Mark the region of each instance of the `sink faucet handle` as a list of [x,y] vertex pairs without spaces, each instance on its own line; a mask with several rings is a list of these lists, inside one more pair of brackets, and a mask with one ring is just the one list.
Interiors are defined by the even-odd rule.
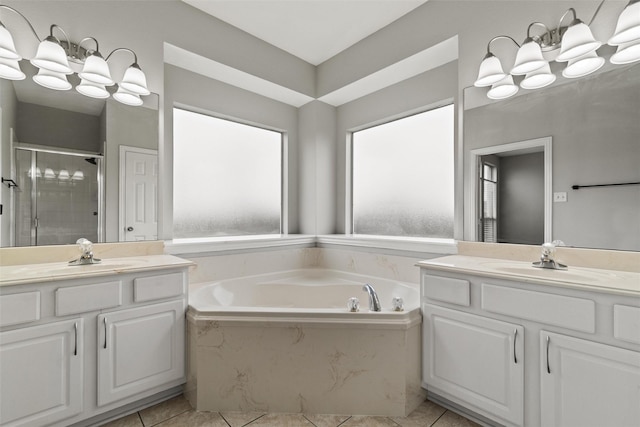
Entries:
[[81,238],[76,241],[76,243],[80,251],[82,256],[87,256],[91,254],[93,246],[92,242],[85,238]]
[[555,252],[556,250],[556,244],[547,242],[542,245],[542,256],[546,258],[551,258]]

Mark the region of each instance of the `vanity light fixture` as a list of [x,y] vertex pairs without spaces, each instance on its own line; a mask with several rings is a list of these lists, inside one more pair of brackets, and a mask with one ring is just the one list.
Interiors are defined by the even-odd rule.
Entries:
[[[487,52],[480,66],[477,79],[473,84],[478,87],[492,86],[486,94],[490,99],[505,99],[518,92],[512,76],[525,76],[518,84],[524,89],[539,89],[551,84],[558,78],[551,72],[550,61],[567,62],[567,66],[561,71],[564,78],[579,78],[595,72],[604,65],[605,59],[598,56],[596,50],[603,44],[593,36],[590,26],[597,15],[605,0],[601,0],[588,26],[578,18],[575,9],[571,8],[564,12],[556,27],[551,29],[539,21],[529,24],[526,37],[521,46],[510,36],[502,35],[492,38],[487,45]],[[614,35],[608,40],[608,44],[618,47],[617,52],[610,57],[611,64],[628,64],[640,60],[640,0],[630,0],[618,19]],[[497,39],[510,39],[518,48],[514,65],[508,73],[505,72],[500,61],[491,50],[491,44]],[[532,29],[537,26],[544,30],[541,34],[532,34]],[[566,26],[562,23],[571,13],[572,21]]]
[[[126,69],[122,81],[118,84],[119,88],[113,98],[128,105],[142,105],[143,101],[139,96],[149,95],[145,75],[138,64],[137,56],[134,51],[128,48],[115,48],[105,59],[100,52],[97,39],[90,37],[86,37],[76,44],[71,41],[63,29],[56,24],[51,24],[49,34],[45,39],[41,40],[31,23],[22,13],[7,5],[0,5],[0,9],[8,9],[23,18],[39,43],[35,57],[29,61],[40,70],[33,78],[36,83],[47,88],[57,90],[70,90],[72,86],[67,79],[67,75],[77,73],[82,82],[75,87],[77,91],[86,96],[96,98],[108,98],[111,94],[105,87],[117,84],[113,79],[107,62],[114,53],[124,51],[131,53],[134,58],[133,63]],[[20,68],[19,61],[23,58],[17,51],[11,34],[4,24],[0,20],[0,78],[12,80],[23,80],[26,76]],[[88,41],[95,43],[95,49],[89,49],[82,46]],[[54,35],[54,30],[58,30],[65,37],[62,41]],[[127,96],[117,95],[122,87],[127,92]]]

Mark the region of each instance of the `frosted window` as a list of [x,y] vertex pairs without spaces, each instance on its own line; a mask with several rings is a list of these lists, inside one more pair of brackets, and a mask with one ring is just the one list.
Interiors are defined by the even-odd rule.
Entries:
[[282,133],[174,108],[174,215],[173,226],[174,238],[182,238],[271,234],[281,233]]
[[454,142],[453,104],[353,133],[352,143],[353,155],[353,232],[359,234],[417,237],[453,238],[454,190],[453,154]]

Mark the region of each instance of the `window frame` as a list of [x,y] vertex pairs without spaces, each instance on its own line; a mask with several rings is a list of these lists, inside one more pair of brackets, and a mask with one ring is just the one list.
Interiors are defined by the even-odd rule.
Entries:
[[[192,113],[206,116],[268,131],[280,133],[280,232],[271,234],[228,235],[218,236],[205,236],[193,238],[176,238],[174,235],[174,224],[175,220],[174,209],[175,199],[171,205],[172,216],[171,232],[172,234],[172,242],[177,245],[210,242],[232,241],[236,240],[241,241],[249,241],[253,239],[260,241],[271,238],[277,238],[288,235],[288,172],[289,168],[288,163],[288,132],[283,129],[251,121],[182,104],[174,104],[172,107],[172,123],[173,159],[175,156],[175,110],[180,110]],[[175,161],[172,161],[172,191],[175,192]]]
[[[455,165],[456,161],[455,114],[456,105],[453,99],[449,98],[437,102],[420,108],[402,113],[347,130],[346,141],[346,160],[347,170],[345,182],[345,235],[350,237],[351,239],[356,238],[366,240],[376,240],[388,242],[392,240],[410,242],[431,242],[437,245],[443,244],[448,245],[455,241],[456,230],[455,199],[456,178]],[[383,125],[407,118],[441,108],[449,106],[453,106],[454,122],[454,129],[452,129],[454,137],[452,149],[453,151],[453,164],[451,165],[454,177],[454,199],[453,236],[449,238],[419,237],[359,234],[354,233],[354,201],[353,197],[354,165],[354,134],[360,131]]]

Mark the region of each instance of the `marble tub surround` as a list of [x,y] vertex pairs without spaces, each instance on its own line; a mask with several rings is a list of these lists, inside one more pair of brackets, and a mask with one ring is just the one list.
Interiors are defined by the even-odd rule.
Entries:
[[[571,267],[580,267],[626,271],[640,273],[640,252],[565,247],[557,246],[555,256],[555,260]],[[458,255],[462,255],[520,261],[538,261],[541,254],[541,246],[498,243],[490,243],[458,241]]]
[[352,324],[345,321],[338,324],[288,321],[255,321],[199,316],[190,309],[188,315],[188,370],[185,394],[194,408],[200,411],[276,412],[314,414],[347,414],[405,416],[412,412],[425,398],[426,392],[420,387],[420,320],[403,325],[376,325],[375,321],[361,324]]
[[96,277],[127,273],[133,273],[192,266],[193,262],[173,256],[172,255],[144,255],[115,258],[103,258],[101,263],[97,264],[73,266],[68,265],[68,260],[54,262],[10,265],[0,265],[0,287],[44,282],[75,279],[81,277]]
[[569,270],[556,270],[533,267],[531,261],[521,261],[474,256],[458,255],[453,255],[425,261],[418,262],[418,266],[453,273],[464,273],[529,283],[558,286],[621,295],[640,296],[640,273],[627,271],[569,266]]
[[190,283],[200,283],[253,275],[306,268],[324,268],[419,284],[419,270],[416,266],[416,262],[438,256],[434,254],[426,254],[421,257],[408,257],[345,249],[327,248],[299,248],[297,249],[274,250],[259,252],[219,255],[194,256],[189,254],[178,256],[192,261],[198,265],[190,271]]
[[[78,245],[73,244],[69,245],[34,246],[24,247],[20,247],[0,248],[0,266],[65,262],[78,258],[79,254]],[[153,255],[162,255],[164,252],[164,243],[161,241],[145,241],[141,242],[101,243],[93,243],[93,253],[96,258],[103,259],[127,257]]]

